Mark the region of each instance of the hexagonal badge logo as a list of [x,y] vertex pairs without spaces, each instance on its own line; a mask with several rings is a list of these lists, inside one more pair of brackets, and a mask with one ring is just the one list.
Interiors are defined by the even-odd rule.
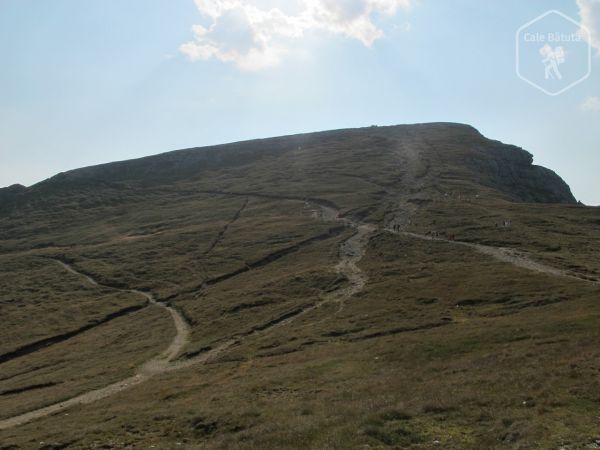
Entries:
[[516,65],[517,75],[523,80],[548,95],[555,96],[560,95],[590,77],[592,68],[592,61],[591,32],[580,23],[559,11],[552,10],[545,13],[524,25],[516,33]]

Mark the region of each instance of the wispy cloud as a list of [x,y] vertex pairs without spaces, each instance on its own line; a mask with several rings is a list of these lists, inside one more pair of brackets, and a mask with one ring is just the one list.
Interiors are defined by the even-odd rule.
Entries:
[[596,112],[600,111],[600,97],[589,97],[582,103],[581,108],[584,112]]
[[[579,8],[579,12],[582,24],[590,33],[590,43],[597,51],[600,56],[600,0],[577,0],[577,4]],[[583,34],[587,36],[587,32]]]
[[[211,21],[208,26],[196,25],[192,28],[195,39],[182,45],[179,50],[193,61],[214,59],[234,64],[242,70],[255,71],[277,65],[289,50],[291,42],[305,37],[308,32],[319,31],[358,40],[368,48],[385,34],[374,22],[374,15],[394,16],[400,9],[408,9],[415,0],[296,0],[297,6],[295,14],[286,12],[280,7],[265,8],[265,0],[195,0],[198,10]],[[287,6],[295,1],[285,0]]]

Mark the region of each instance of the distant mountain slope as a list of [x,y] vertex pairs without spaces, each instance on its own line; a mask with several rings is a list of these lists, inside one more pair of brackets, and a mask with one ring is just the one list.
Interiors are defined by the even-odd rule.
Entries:
[[[285,171],[292,157],[306,165],[306,160],[312,158],[319,163],[322,172],[344,167],[357,173],[364,172],[374,180],[379,178],[381,153],[396,153],[405,158],[404,147],[413,146],[419,153],[419,159],[433,169],[426,181],[426,187],[439,189],[452,188],[456,182],[464,189],[491,188],[512,201],[572,204],[576,202],[567,184],[551,170],[533,164],[533,156],[520,148],[488,139],[470,126],[446,123],[427,124],[342,130],[258,140],[208,147],[175,151],[133,160],[111,163],[78,169],[59,174],[28,189],[13,187],[0,190],[0,208],[6,210],[22,204],[32,205],[45,196],[74,189],[100,189],[104,187],[153,186],[212,176],[217,172],[245,167],[250,171],[271,161],[270,170]],[[349,151],[361,149],[360,158],[347,159]],[[314,173],[302,173],[309,181],[315,178]],[[407,170],[419,170],[414,167],[407,166]]]

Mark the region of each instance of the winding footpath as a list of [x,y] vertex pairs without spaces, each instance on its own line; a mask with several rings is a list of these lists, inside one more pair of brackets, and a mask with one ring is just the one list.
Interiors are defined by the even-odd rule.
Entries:
[[[342,311],[348,299],[362,291],[368,280],[366,274],[357,266],[365,253],[371,235],[380,228],[373,225],[359,223],[347,218],[342,218],[339,211],[325,204],[312,201],[305,204],[316,208],[315,217],[326,222],[334,222],[355,230],[354,234],[340,244],[339,261],[334,268],[336,272],[347,279],[347,285],[325,295],[317,302],[309,306],[295,310],[265,325],[223,342],[212,349],[195,357],[183,360],[176,360],[189,342],[190,327],[179,312],[166,304],[157,301],[151,293],[135,290],[121,289],[117,290],[145,297],[151,305],[162,308],[170,314],[176,329],[176,335],[167,349],[160,355],[142,365],[135,375],[105,387],[82,394],[68,400],[0,421],[0,430],[6,430],[48,416],[60,413],[74,406],[91,404],[141,384],[158,375],[206,363],[246,339],[265,334],[276,328],[286,326],[309,313],[329,304],[338,304],[337,314]],[[569,278],[600,285],[599,281],[551,267],[534,261],[524,254],[512,249],[500,248],[465,242],[455,241],[402,231],[397,232],[387,227],[383,231],[416,239],[444,242],[468,247],[503,262],[540,273]],[[67,263],[60,261],[55,261],[67,271],[84,279],[90,284],[97,286],[103,286],[91,277],[78,271]],[[254,195],[246,194],[249,198]]]
[[533,260],[526,254],[515,249],[489,246],[475,243],[445,239],[440,237],[434,238],[430,236],[414,233],[402,231],[396,232],[391,229],[386,229],[386,231],[392,233],[412,238],[423,240],[441,242],[467,247],[475,250],[480,253],[491,257],[501,262],[512,264],[517,267],[540,273],[558,277],[568,278],[593,284],[600,284],[600,281],[587,277],[584,275],[570,272],[552,267]]
[[218,355],[232,347],[241,343],[243,339],[247,339],[269,333],[275,329],[283,327],[292,323],[304,316],[328,304],[339,304],[338,312],[342,310],[346,301],[363,289],[367,281],[367,277],[357,265],[365,254],[370,235],[377,229],[374,225],[360,224],[349,219],[340,217],[340,212],[331,207],[315,203],[311,204],[317,208],[316,218],[326,222],[334,222],[355,229],[355,233],[341,243],[339,253],[340,259],[334,270],[347,279],[349,285],[324,295],[319,301],[312,305],[301,308],[285,314],[281,318],[273,320],[270,324],[253,330],[244,334],[240,337],[227,340],[208,352],[193,358],[175,361],[166,370],[171,371],[194,366],[212,360]]
[[[169,370],[170,363],[178,356],[189,341],[190,329],[185,320],[177,310],[155,300],[152,294],[135,290],[117,289],[123,292],[128,292],[146,298],[150,304],[168,311],[172,317],[176,330],[176,336],[166,350],[160,355],[141,366],[135,375],[102,388],[82,394],[71,399],[4,420],[0,421],[0,431],[27,423],[40,418],[61,412],[73,406],[89,404],[103,399],[142,383],[155,376]],[[55,262],[71,273],[83,278],[90,284],[97,286],[103,286],[89,276],[79,272],[67,263],[55,260]]]
[[[151,293],[126,289],[116,289],[122,291],[145,297],[150,304],[166,310],[170,314],[176,329],[176,335],[167,349],[159,356],[143,364],[134,375],[100,389],[87,392],[67,400],[17,416],[0,421],[0,430],[4,430],[25,424],[38,419],[63,412],[71,407],[90,404],[109,397],[141,384],[158,375],[205,363],[242,341],[238,338],[231,339],[200,355],[186,360],[176,360],[189,342],[190,328],[184,318],[176,309],[157,301]],[[323,221],[340,223],[355,229],[356,233],[340,245],[340,261],[335,267],[336,272],[347,278],[349,285],[326,295],[318,302],[311,306],[298,310],[267,326],[246,333],[243,337],[248,338],[271,331],[275,328],[285,326],[328,303],[338,303],[341,311],[346,300],[363,289],[367,280],[366,276],[359,268],[357,264],[364,255],[370,234],[377,228],[370,225],[362,225],[345,218],[340,218],[339,212],[333,208],[320,204],[314,204],[319,211],[318,217]],[[72,274],[80,277],[93,286],[104,286],[90,276],[80,272],[70,265],[62,261],[55,260],[56,263]]]

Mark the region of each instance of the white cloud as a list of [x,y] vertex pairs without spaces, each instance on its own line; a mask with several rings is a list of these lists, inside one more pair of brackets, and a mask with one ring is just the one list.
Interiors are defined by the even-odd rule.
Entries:
[[581,108],[584,112],[596,112],[600,111],[600,97],[589,97],[582,103]]
[[309,31],[320,31],[359,40],[363,45],[370,47],[385,34],[374,22],[375,15],[394,16],[399,10],[409,8],[415,0],[296,0],[296,13],[290,13],[280,7],[284,2],[288,8],[294,0],[195,0],[198,10],[211,21],[210,26],[195,25],[192,30],[195,39],[182,45],[179,50],[191,60],[207,60],[212,58],[237,65],[242,70],[255,71],[277,65],[288,51],[290,42],[303,38]]
[[[600,0],[577,0],[577,4],[579,8],[579,12],[582,24],[590,33],[590,44],[600,53]],[[583,34],[587,37],[587,32]]]

